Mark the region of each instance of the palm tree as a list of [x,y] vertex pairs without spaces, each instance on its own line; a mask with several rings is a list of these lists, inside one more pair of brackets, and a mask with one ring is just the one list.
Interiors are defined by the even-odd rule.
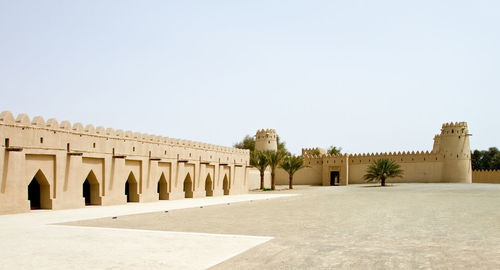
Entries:
[[264,177],[265,171],[269,165],[268,161],[267,156],[264,151],[253,151],[250,157],[250,164],[258,169],[260,173],[260,189],[264,189]]
[[341,154],[342,148],[343,147],[330,146],[327,151],[327,154],[330,155],[336,155]]
[[275,171],[285,156],[287,154],[283,151],[277,151],[271,150],[273,151],[266,151],[265,154],[266,154],[268,163],[271,168],[271,189],[275,191]]
[[312,149],[310,153],[312,156],[319,157],[321,156],[321,151],[317,148],[313,148],[315,149]]
[[375,181],[381,181],[381,186],[385,186],[385,179],[393,177],[403,177],[403,171],[400,165],[393,161],[386,158],[381,158],[383,159],[374,160],[372,164],[367,168],[367,174],[365,174],[363,178],[368,182]]
[[298,156],[290,155],[284,158],[280,165],[280,167],[284,169],[289,175],[289,189],[293,189],[293,177],[294,173],[303,168],[309,167],[308,166],[304,164],[304,160],[302,156]]

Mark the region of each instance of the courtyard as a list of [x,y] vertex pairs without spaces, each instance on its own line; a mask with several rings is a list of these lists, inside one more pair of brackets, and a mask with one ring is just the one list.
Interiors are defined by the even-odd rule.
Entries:
[[0,269],[223,269],[500,269],[500,185],[484,184],[392,184],[384,188],[373,185],[360,185],[325,187],[313,186],[298,186],[293,190],[255,191],[242,195],[141,203],[113,206],[92,206],[80,209],[62,210],[36,210],[29,213],[0,216],[0,251]]
[[[373,185],[357,185],[338,187],[318,187],[298,186],[293,190],[270,192],[252,192],[257,195],[268,194],[295,194],[297,195],[263,200],[251,200],[228,204],[220,204],[179,210],[122,216],[116,219],[106,218],[73,222],[65,225],[180,232],[205,233],[219,235],[240,235],[273,238],[218,264],[212,269],[388,269],[500,269],[500,185],[482,184],[393,184],[384,188]],[[198,250],[194,249],[190,261],[196,263]]]

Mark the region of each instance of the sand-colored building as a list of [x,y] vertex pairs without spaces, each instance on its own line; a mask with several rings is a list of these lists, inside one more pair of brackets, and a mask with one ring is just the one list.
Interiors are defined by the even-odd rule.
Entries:
[[[325,149],[315,148],[305,148],[301,151],[306,163],[310,167],[298,171],[294,177],[294,184],[323,185],[345,185],[366,183],[363,179],[367,168],[373,161],[382,158],[386,158],[396,161],[404,171],[404,177],[389,179],[390,182],[410,182],[414,183],[437,182],[449,182],[472,183],[471,153],[469,139],[470,135],[468,130],[467,123],[463,122],[442,124],[441,133],[434,136],[434,145],[432,151],[387,153],[344,154],[338,155],[327,155]],[[277,175],[277,184],[288,184],[288,174],[283,170],[278,170]]]
[[[260,188],[260,172],[249,165],[249,151],[204,143],[100,127],[50,119],[46,121],[40,116],[31,119],[25,114],[20,114],[15,118],[8,110],[0,114],[0,214],[24,212],[34,209],[63,209],[84,207],[88,205],[113,205],[131,202],[147,202],[245,193],[249,190]],[[472,171],[468,128],[465,122],[443,124],[440,133],[434,137],[434,145],[431,151],[415,152],[327,155],[325,150],[320,148],[303,148],[302,153],[309,167],[298,171],[294,176],[294,184],[321,185],[343,185],[364,183],[363,176],[368,166],[376,159],[389,158],[399,163],[404,171],[404,177],[388,180],[394,182],[423,182],[500,183],[500,171]],[[278,146],[276,129],[263,129],[256,132],[256,150],[276,150]],[[282,169],[277,169],[277,184],[288,184],[288,174]],[[268,170],[265,175],[265,186],[270,187],[270,174]]]
[[[39,208],[46,209],[62,209],[83,207],[87,205],[112,205],[130,202],[148,202],[169,199],[191,198],[246,193],[248,189],[248,181],[258,181],[258,175],[247,168],[249,161],[249,151],[204,143],[99,127],[50,119],[46,121],[41,117],[30,118],[23,113],[14,118],[10,112],[6,111],[0,114],[0,213],[17,213]],[[246,177],[257,177],[253,180]]]

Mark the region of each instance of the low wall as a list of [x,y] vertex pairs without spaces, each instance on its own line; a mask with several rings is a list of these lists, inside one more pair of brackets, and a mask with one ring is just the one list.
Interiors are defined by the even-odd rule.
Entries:
[[[260,173],[258,169],[253,167],[252,168],[248,168],[248,172],[247,176],[248,182],[248,190],[255,190],[260,189]],[[264,187],[268,189],[271,188],[271,176],[270,169],[265,170],[264,179]]]
[[478,170],[472,172],[472,183],[483,183],[500,184],[500,170]]
[[[316,168],[309,167],[301,169],[294,174],[293,179],[293,185],[322,185],[322,172],[320,167]],[[281,168],[278,168],[276,172],[276,185],[289,185],[289,176],[287,172]]]

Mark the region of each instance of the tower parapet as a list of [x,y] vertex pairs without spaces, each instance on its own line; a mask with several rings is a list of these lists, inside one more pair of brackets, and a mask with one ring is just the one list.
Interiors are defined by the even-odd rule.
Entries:
[[270,150],[277,151],[278,147],[277,146],[277,135],[276,130],[272,129],[263,129],[257,131],[255,137],[255,150],[260,151],[266,150]]

